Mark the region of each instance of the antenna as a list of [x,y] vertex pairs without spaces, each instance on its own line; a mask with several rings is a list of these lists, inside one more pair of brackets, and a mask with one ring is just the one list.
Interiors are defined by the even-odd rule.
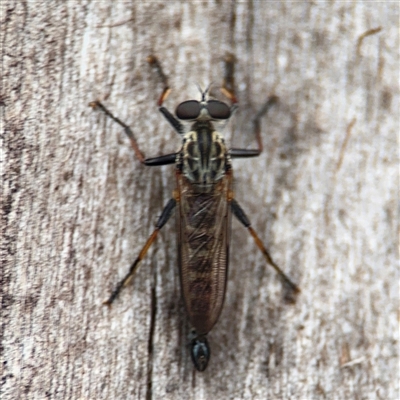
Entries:
[[202,98],[201,97],[201,102],[207,101],[206,100],[205,98],[209,91],[213,83],[212,81],[207,87],[204,92],[201,87],[197,82],[196,85],[201,94]]

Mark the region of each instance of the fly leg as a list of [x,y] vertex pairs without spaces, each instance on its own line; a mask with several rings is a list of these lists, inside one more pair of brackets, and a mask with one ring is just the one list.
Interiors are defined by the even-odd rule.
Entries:
[[[272,94],[252,119],[253,129],[257,143],[257,149],[242,149],[234,148],[230,149],[230,154],[231,158],[246,158],[259,156],[263,150],[263,147],[261,135],[261,120],[267,113],[270,108],[278,101],[278,97]],[[235,91],[235,65],[236,59],[234,55],[230,53],[227,53],[224,59],[225,65],[225,72],[221,92],[232,102],[231,113],[232,113],[238,108],[238,100]]]
[[145,158],[143,154],[140,150],[131,128],[123,122],[118,118],[113,115],[101,102],[96,100],[97,101],[90,102],[88,105],[94,109],[99,108],[106,116],[110,118],[118,124],[123,128],[130,141],[131,146],[135,153],[137,158],[141,163],[145,164]]
[[127,136],[130,141],[131,146],[134,151],[136,156],[141,163],[147,166],[155,166],[166,165],[175,163],[176,157],[176,153],[169,154],[157,157],[151,158],[145,158],[143,154],[140,150],[131,128],[119,119],[112,114],[100,101],[94,101],[88,104],[94,109],[99,108],[106,116],[110,118],[122,127]]
[[241,207],[235,199],[231,199],[231,204],[232,212],[241,223],[247,228],[254,240],[258,248],[260,249],[269,265],[273,267],[284,284],[291,289],[294,294],[301,292],[297,285],[293,283],[290,279],[278,266],[273,260],[271,256],[256,233],[253,229],[249,220],[245,213]]
[[271,95],[264,104],[252,119],[253,131],[256,137],[257,145],[257,149],[244,149],[234,148],[230,149],[230,154],[231,158],[242,158],[257,157],[262,153],[263,149],[263,145],[261,135],[261,120],[272,106],[277,103],[278,97],[274,95]]
[[159,98],[157,103],[159,110],[171,125],[178,134],[184,134],[184,127],[174,116],[168,109],[162,106],[164,102],[170,93],[171,91],[167,75],[164,72],[160,62],[156,56],[150,55],[147,59],[148,63],[153,66],[160,78],[163,85],[163,90]]
[[[148,166],[156,166],[172,164],[176,162],[176,153],[169,154],[157,157],[149,158],[145,158],[138,145],[135,137],[130,127],[118,118],[113,115],[101,102],[97,100],[89,103],[89,106],[95,109],[99,109],[108,117],[114,121],[123,128],[125,133],[128,137],[132,148],[134,151],[136,156],[141,163]],[[149,56],[147,60],[150,64],[154,66],[162,80],[164,86],[163,91],[158,101],[159,110],[173,127],[179,134],[183,133],[184,129],[182,125],[162,104],[171,91],[168,84],[168,78],[164,73],[158,59],[154,56]]]
[[161,215],[159,219],[153,232],[143,247],[138,256],[131,266],[128,273],[126,275],[117,285],[108,299],[103,303],[106,305],[111,305],[122,289],[124,287],[129,283],[139,266],[142,260],[146,254],[148,250],[157,237],[158,233],[170,218],[173,212],[176,205],[176,201],[174,198],[169,200],[169,201],[163,210]]
[[157,103],[158,106],[161,107],[163,103],[166,99],[170,93],[171,91],[169,84],[169,81],[167,76],[164,72],[162,67],[161,64],[156,56],[152,55],[151,55],[147,57],[147,62],[154,67],[162,82],[163,86],[163,90],[161,95]]
[[221,88],[221,92],[232,102],[232,106],[233,110],[230,111],[236,110],[238,101],[235,92],[235,67],[236,57],[231,53],[227,53],[224,58],[224,65],[225,63],[223,83]]

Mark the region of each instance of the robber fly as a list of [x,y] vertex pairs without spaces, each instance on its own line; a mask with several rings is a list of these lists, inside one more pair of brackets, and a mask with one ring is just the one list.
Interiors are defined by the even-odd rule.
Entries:
[[153,158],[145,158],[140,150],[130,127],[117,118],[98,101],[90,103],[91,107],[98,108],[122,127],[130,140],[133,149],[137,157],[144,165],[151,166],[175,164],[176,188],[156,224],[155,229],[147,241],[125,277],[118,284],[105,304],[111,305],[121,290],[130,280],[160,231],[176,209],[178,260],[182,293],[189,320],[194,330],[191,336],[190,345],[191,358],[197,370],[202,372],[206,369],[210,356],[210,348],[206,337],[217,321],[222,310],[226,289],[229,255],[231,220],[231,212],[248,229],[269,265],[273,267],[289,289],[296,293],[300,290],[277,266],[253,229],[247,216],[234,197],[232,186],[233,179],[231,158],[256,157],[262,152],[260,128],[260,119],[275,101],[275,97],[270,98],[254,119],[254,129],[258,144],[258,149],[228,149],[223,136],[217,129],[227,122],[237,108],[237,101],[234,89],[234,55],[228,54],[225,59],[225,76],[221,90],[231,103],[230,106],[221,101],[210,98],[209,89],[200,90],[202,100],[187,100],[177,106],[174,116],[162,105],[170,92],[168,81],[157,58],[151,55],[147,61],[154,66],[163,83],[164,88],[158,102],[159,110],[182,139],[182,147],[178,152]]

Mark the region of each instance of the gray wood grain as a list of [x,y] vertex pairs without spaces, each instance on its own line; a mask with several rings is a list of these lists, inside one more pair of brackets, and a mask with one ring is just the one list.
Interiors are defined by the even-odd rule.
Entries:
[[[397,2],[227,2],[115,2],[109,1],[25,2],[6,0],[1,5],[2,82],[1,87],[2,234],[1,255],[3,399],[399,399],[398,338],[398,260],[399,6]],[[140,251],[173,187],[173,166],[146,169],[136,160],[121,129],[87,104],[98,98],[133,129],[145,155],[154,156],[177,150],[180,140],[155,108],[161,87],[145,58],[152,53],[160,57],[174,90],[165,104],[172,110],[181,101],[198,96],[195,84],[221,83],[222,57],[228,50],[238,57],[236,80],[241,110],[225,132],[235,146],[251,146],[254,141],[248,121],[271,93],[281,99],[262,121],[265,152],[257,159],[235,161],[235,194],[278,263],[303,289],[295,305],[285,304],[280,283],[240,224],[233,222],[231,265],[227,296],[222,316],[210,335],[212,358],[205,373],[195,373],[186,347],[189,330],[179,292],[174,223],[168,223],[135,277],[110,310],[100,305]]]

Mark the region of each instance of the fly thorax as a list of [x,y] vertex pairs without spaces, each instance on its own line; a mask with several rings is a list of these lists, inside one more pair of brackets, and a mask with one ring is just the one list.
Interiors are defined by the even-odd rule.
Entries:
[[197,126],[196,129],[189,132],[184,136],[182,152],[182,171],[186,178],[195,184],[200,186],[206,192],[208,188],[212,188],[214,184],[224,176],[225,172],[227,153],[223,137],[219,132],[213,130],[211,124]]

